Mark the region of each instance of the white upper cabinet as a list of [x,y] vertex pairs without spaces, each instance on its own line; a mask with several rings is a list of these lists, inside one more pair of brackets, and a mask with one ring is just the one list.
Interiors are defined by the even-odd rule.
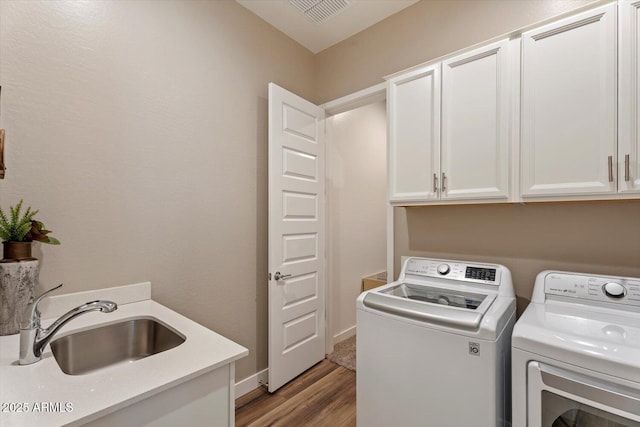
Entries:
[[442,63],[442,81],[440,76],[441,64],[421,68],[390,78],[388,88],[390,202],[395,203],[440,203],[454,201],[477,202],[506,201],[509,193],[508,83],[507,56],[509,42],[505,40],[450,59]]
[[617,79],[616,4],[611,4],[523,33],[522,73],[521,192],[523,199],[549,198],[554,199],[591,198],[616,193],[617,158],[616,151],[616,130],[617,126],[616,105]]
[[442,199],[507,199],[509,187],[509,131],[507,61],[508,41],[505,40],[447,60],[443,62],[442,111],[441,174],[440,186]]
[[620,0],[523,32],[520,38],[500,41],[445,59],[438,64],[420,67],[392,76],[388,81],[389,174],[389,200],[394,204],[484,203],[517,201],[534,202],[545,201],[627,199],[640,197],[640,0]]
[[618,189],[622,194],[640,193],[640,140],[639,136],[640,126],[640,86],[638,81],[640,68],[640,1],[634,0],[621,1],[619,15],[620,39],[619,62],[620,66],[619,95],[618,168]]
[[389,155],[389,197],[391,202],[416,202],[438,199],[438,192],[433,178],[439,176],[440,106],[440,64],[437,65],[421,68],[391,79],[388,83]]

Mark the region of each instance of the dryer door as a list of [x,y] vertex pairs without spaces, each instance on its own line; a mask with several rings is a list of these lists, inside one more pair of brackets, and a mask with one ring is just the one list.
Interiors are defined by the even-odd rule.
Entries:
[[640,427],[640,390],[637,384],[611,377],[606,379],[591,377],[550,366],[539,362],[529,362],[528,367],[527,395],[528,403],[528,425],[546,427]]

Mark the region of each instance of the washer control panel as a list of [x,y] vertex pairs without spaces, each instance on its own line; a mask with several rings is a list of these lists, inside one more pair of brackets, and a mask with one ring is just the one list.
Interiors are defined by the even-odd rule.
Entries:
[[460,281],[497,285],[500,285],[500,266],[496,265],[491,265],[471,264],[453,261],[447,261],[417,258],[411,258],[406,263],[404,269],[403,274],[443,278]]
[[590,276],[576,274],[558,273],[550,273],[545,279],[545,294],[587,299],[597,301],[616,303],[631,305],[640,307],[640,279],[635,279],[620,277]]

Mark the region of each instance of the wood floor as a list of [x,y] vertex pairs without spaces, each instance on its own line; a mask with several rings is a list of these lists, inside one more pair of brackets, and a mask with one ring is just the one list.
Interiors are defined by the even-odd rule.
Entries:
[[264,427],[269,426],[289,426],[294,427],[311,426],[352,427],[356,425],[356,377],[354,372],[327,360],[319,363],[277,391],[273,394],[269,394],[263,386],[241,397],[236,400],[236,426]]

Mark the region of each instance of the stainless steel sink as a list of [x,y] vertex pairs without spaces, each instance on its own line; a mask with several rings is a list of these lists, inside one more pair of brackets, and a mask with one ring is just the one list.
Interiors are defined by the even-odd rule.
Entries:
[[79,332],[64,336],[51,342],[51,348],[55,358],[62,371],[70,375],[78,375],[123,362],[135,361],[173,348],[185,342],[185,337],[161,322],[151,318],[133,318],[116,323]]

